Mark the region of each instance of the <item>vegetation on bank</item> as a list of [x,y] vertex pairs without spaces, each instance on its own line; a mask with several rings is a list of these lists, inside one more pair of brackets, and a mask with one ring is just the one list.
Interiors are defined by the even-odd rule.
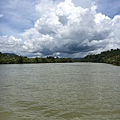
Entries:
[[73,58],[60,58],[56,57],[56,58],[51,56],[44,58],[40,57],[42,58],[38,57],[34,58],[28,58],[23,56],[19,56],[15,54],[7,53],[1,53],[0,51],[0,64],[16,64],[31,63],[60,63],[75,62],[88,62],[101,63],[105,63],[112,64],[120,66],[120,49],[114,49],[116,50],[111,49],[110,51],[106,51],[99,54],[93,55],[88,55],[85,57],[80,59],[76,58],[72,59]]
[[102,63],[106,63],[120,66],[120,49],[114,49],[116,50],[111,49],[110,51],[101,52],[100,54],[92,55],[88,55],[80,60],[80,62],[87,62]]
[[72,62],[75,60],[68,58],[61,58],[55,57],[57,58],[52,57],[48,56],[50,57],[42,58],[37,57],[35,58],[26,58],[28,57],[19,56],[15,54],[3,53],[0,52],[0,64],[16,64],[31,63],[63,63]]

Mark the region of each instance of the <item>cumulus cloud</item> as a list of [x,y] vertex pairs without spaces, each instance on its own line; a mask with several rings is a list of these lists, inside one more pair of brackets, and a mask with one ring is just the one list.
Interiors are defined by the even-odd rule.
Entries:
[[73,0],[66,0],[62,2],[57,3],[53,1],[46,0],[38,3],[35,7],[36,11],[39,12],[40,17],[35,23],[33,28],[29,29],[22,33],[21,38],[22,39],[14,38],[13,36],[7,37],[1,37],[0,43],[1,47],[0,50],[3,51],[10,51],[28,55],[38,56],[36,55],[45,56],[49,56],[49,55],[65,57],[82,57],[88,54],[93,53],[98,53],[105,50],[117,48],[120,48],[120,36],[119,32],[120,28],[120,15],[116,16],[112,19],[107,16],[106,16],[101,13],[97,13],[96,10],[97,7],[93,5],[92,7],[88,8],[84,8],[76,6],[72,1]]
[[13,53],[18,53],[19,49],[21,49],[21,41],[23,40],[13,37],[15,36],[0,36],[0,48],[1,52],[6,52],[10,53],[8,52]]

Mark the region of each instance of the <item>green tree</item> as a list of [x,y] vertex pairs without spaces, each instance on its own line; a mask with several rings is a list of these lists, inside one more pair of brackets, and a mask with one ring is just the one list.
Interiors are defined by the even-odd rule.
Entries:
[[21,64],[23,63],[23,58],[24,57],[20,56],[18,58],[18,63]]

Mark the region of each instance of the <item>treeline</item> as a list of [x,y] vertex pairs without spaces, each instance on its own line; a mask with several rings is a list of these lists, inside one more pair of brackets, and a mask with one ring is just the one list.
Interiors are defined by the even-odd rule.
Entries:
[[31,63],[61,63],[74,62],[74,60],[69,58],[60,58],[56,57],[56,58],[50,56],[45,58],[38,58],[40,57],[32,58],[28,58],[23,56],[19,56],[15,54],[3,53],[0,52],[0,64],[16,64]]
[[120,49],[114,49],[116,50],[111,49],[111,50],[103,52],[100,54],[93,55],[89,55],[81,59],[80,62],[90,62],[101,63],[105,63],[112,64],[120,66]]
[[19,56],[15,54],[7,53],[1,53],[0,51],[0,64],[17,64],[32,63],[60,63],[75,62],[88,62],[101,63],[105,63],[112,64],[120,66],[120,49],[114,49],[116,50],[111,49],[111,50],[103,52],[99,54],[93,55],[88,55],[85,57],[80,59],[76,58],[78,59],[72,58],[74,59],[70,58],[61,58],[49,56],[45,58],[40,57],[32,58],[28,58],[23,56]]

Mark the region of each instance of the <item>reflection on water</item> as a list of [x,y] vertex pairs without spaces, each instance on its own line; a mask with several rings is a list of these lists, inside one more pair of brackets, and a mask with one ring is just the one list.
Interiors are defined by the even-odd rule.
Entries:
[[83,63],[62,63],[58,64],[26,64],[18,65],[20,64],[14,65],[0,65],[0,119],[3,120],[119,120],[120,118],[120,68],[112,65],[103,64]]

